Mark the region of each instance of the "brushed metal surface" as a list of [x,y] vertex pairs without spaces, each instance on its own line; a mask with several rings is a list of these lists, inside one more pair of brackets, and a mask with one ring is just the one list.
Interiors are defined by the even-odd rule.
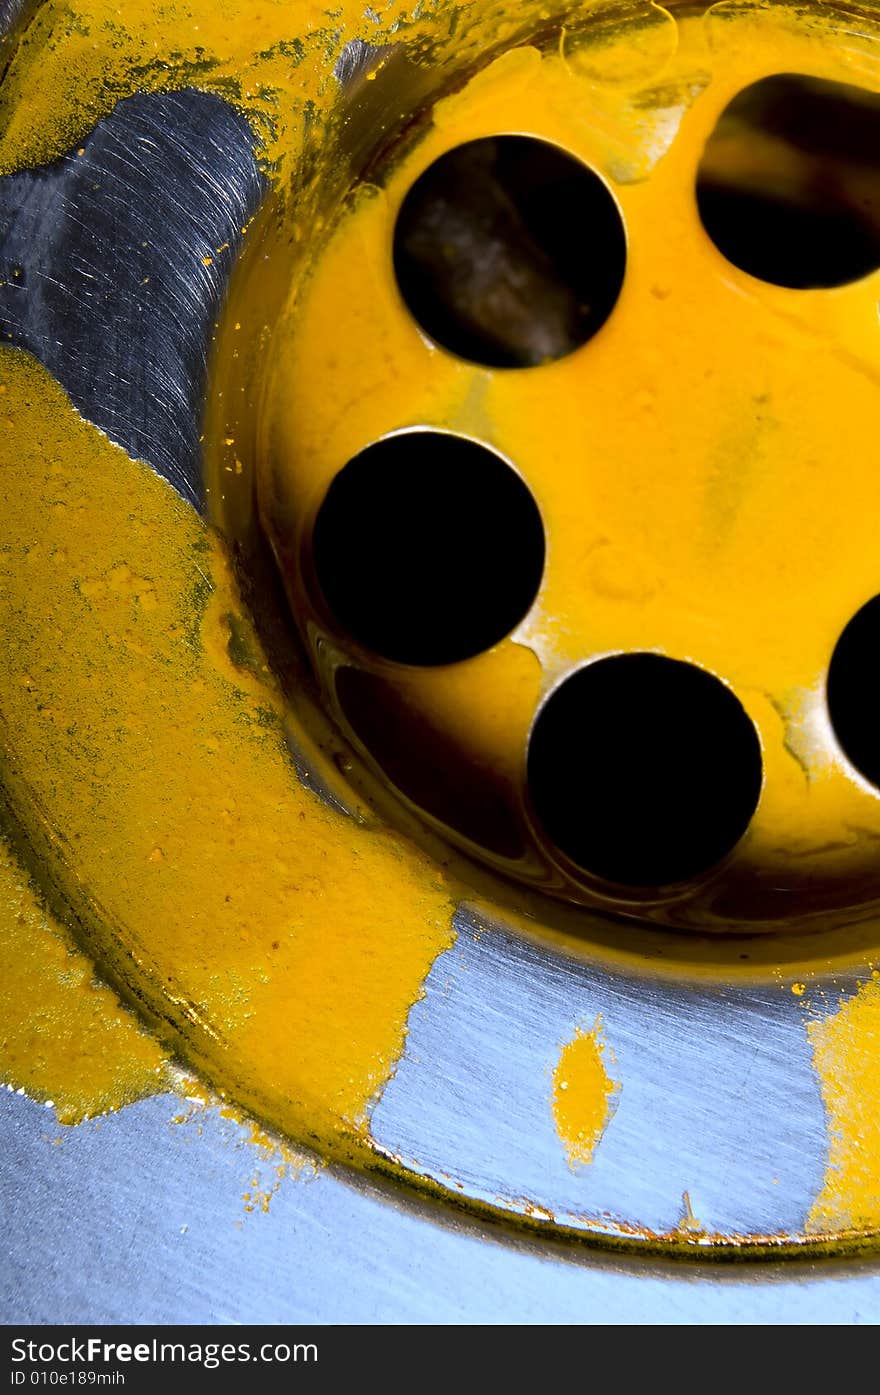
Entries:
[[173,1096],[156,1099],[72,1130],[60,1130],[48,1110],[16,1096],[0,1094],[0,1194],[4,1202],[0,1241],[0,1317],[6,1322],[359,1322],[495,1323],[846,1324],[877,1321],[878,1276],[865,1262],[805,1262],[725,1267],[624,1260],[510,1238],[498,1230],[474,1227],[434,1209],[415,1207],[329,1171],[282,1183],[265,1213],[243,1209],[257,1162],[240,1129],[211,1112],[186,1125],[173,1123],[183,1107]]
[[[407,1050],[371,1119],[377,1144],[424,1176],[515,1212],[544,1207],[561,1226],[625,1234],[633,1225],[659,1233],[675,1229],[685,1217],[684,1190],[699,1222],[709,1232],[726,1235],[800,1234],[824,1175],[827,1147],[824,1111],[805,1033],[806,1010],[791,1011],[792,994],[776,986],[687,985],[616,973],[550,952],[461,908],[457,917],[458,941],[433,967],[423,1000],[410,1013]],[[615,1110],[589,1166],[570,1169],[550,1109],[551,1076],[561,1044],[600,1018],[615,1061],[610,1068],[622,1085]]]
[[57,377],[79,411],[133,456],[144,459],[190,502],[202,500],[199,434],[210,335],[246,221],[257,208],[264,188],[247,122],[220,98],[188,89],[175,93],[137,95],[121,102],[74,151],[45,167],[0,178],[0,338],[29,350]]

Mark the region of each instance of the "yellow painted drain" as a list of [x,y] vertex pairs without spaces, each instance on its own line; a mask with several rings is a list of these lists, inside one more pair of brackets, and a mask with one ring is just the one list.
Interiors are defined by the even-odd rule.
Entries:
[[[872,704],[877,682],[869,633],[854,674],[842,666],[830,716],[826,690],[834,652],[848,624],[880,589],[880,479],[874,457],[880,338],[875,133],[880,72],[870,43],[855,60],[819,15],[721,5],[704,15],[641,14],[638,46],[631,25],[583,27],[549,49],[526,45],[504,54],[436,103],[336,208],[313,256],[292,261],[268,241],[239,284],[290,287],[265,359],[260,411],[248,428],[224,426],[258,506],[328,704],[377,775],[444,835],[497,869],[578,902],[698,929],[828,925],[863,915],[880,894],[878,772],[846,732]],[[825,224],[809,223],[845,150],[853,150]],[[784,217],[814,238],[780,271]],[[230,313],[247,328],[247,300],[234,296]],[[213,503],[234,532],[234,501]],[[789,128],[800,110],[803,134],[797,150]]]

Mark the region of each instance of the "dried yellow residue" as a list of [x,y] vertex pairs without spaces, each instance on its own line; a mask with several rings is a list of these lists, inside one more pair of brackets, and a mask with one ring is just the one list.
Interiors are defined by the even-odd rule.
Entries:
[[[347,42],[360,39],[378,47],[402,36],[452,42],[464,53],[469,39],[457,22],[473,6],[452,4],[447,0],[379,0],[371,8],[356,0],[331,4],[316,0],[174,0],[161,4],[97,0],[43,0],[13,50],[0,93],[0,174],[29,165],[42,164],[67,152],[122,98],[136,92],[174,91],[191,85],[226,98],[249,118],[265,166],[280,176],[293,173],[304,133],[332,106],[340,88],[333,69]],[[505,14],[503,6],[487,4],[470,17],[470,28],[479,27],[481,42],[502,42],[505,32],[514,33],[522,21]]]
[[609,1074],[606,1063],[614,1061],[613,1054],[603,1039],[601,1016],[590,1030],[578,1029],[573,1039],[563,1047],[553,1074],[552,1108],[557,1132],[565,1147],[569,1165],[574,1168],[588,1164],[612,1114],[616,1095],[621,1087]]
[[249,1182],[249,1190],[241,1194],[246,1213],[260,1212],[268,1215],[272,1201],[277,1194],[285,1180],[289,1177],[297,1179],[302,1169],[284,1159],[273,1166],[267,1175],[258,1169],[252,1175]]
[[278,160],[289,128],[304,121],[304,104],[332,79],[332,63],[317,70],[305,60],[308,48],[333,48],[335,27],[322,5],[308,0],[263,0],[258,4],[218,4],[216,0],[183,0],[161,5],[131,3],[122,7],[114,0],[48,0],[37,10],[15,52],[0,92],[0,172],[45,162],[64,153],[122,98],[135,91],[177,90],[190,84],[230,97],[250,118],[267,159]]
[[[247,1121],[245,1125],[247,1146],[251,1154],[256,1154],[257,1162],[249,1180],[249,1189],[241,1195],[247,1213],[259,1211],[267,1215],[272,1201],[286,1180],[297,1181],[318,1175],[315,1161],[294,1150],[285,1140],[267,1133],[251,1121]],[[238,1122],[242,1122],[233,1111],[227,1110],[220,1112]]]
[[808,1218],[807,1229],[814,1232],[880,1228],[880,1075],[876,1066],[880,1055],[880,983],[872,980],[862,984],[854,995],[831,1016],[809,1024],[808,1033],[829,1121],[830,1152],[823,1188],[817,1197]]
[[[577,31],[542,51],[516,46],[437,106],[420,142],[403,146],[382,190],[353,203],[306,287],[287,263],[275,269],[294,295],[271,358],[269,433],[284,469],[282,519],[304,529],[326,482],[369,439],[415,421],[470,432],[495,444],[531,483],[553,542],[544,589],[521,648],[505,642],[477,665],[478,683],[439,670],[410,682],[438,734],[477,745],[491,766],[517,768],[543,679],[596,652],[657,647],[726,674],[762,732],[767,783],[749,844],[757,861],[779,854],[787,872],[818,841],[843,884],[861,867],[862,849],[837,833],[875,820],[876,800],[835,767],[811,784],[791,747],[792,688],[810,694],[826,669],[828,636],[876,587],[873,535],[880,485],[864,443],[873,439],[876,410],[876,276],[828,295],[754,284],[720,262],[699,221],[692,187],[700,153],[726,103],[745,85],[782,70],[880,85],[869,51],[877,33],[866,18],[864,46],[835,41],[832,22],[784,6],[715,6],[711,20],[644,6],[638,49],[622,31],[596,49]],[[0,507],[5,521],[0,548],[0,774],[46,872],[76,911],[101,968],[141,1000],[163,1039],[228,1095],[299,1140],[351,1158],[368,1139],[368,1114],[404,1045],[407,1016],[435,957],[451,940],[451,903],[435,869],[398,839],[345,821],[297,783],[283,745],[282,711],[218,543],[167,487],[78,418],[58,387],[23,354],[1,351]],[[348,180],[346,161],[301,159],[340,115],[334,65],[347,42],[460,31],[455,44],[499,53],[518,25],[488,4],[343,3],[331,12],[310,0],[43,1],[11,56],[0,93],[0,173],[66,152],[124,95],[196,85],[230,99],[250,120],[264,166],[309,209],[297,177],[310,168]],[[412,182],[431,161],[466,139],[522,127],[571,151],[609,180],[626,223],[631,259],[615,316],[583,352],[530,374],[490,373],[438,352],[403,312],[388,256],[396,213]],[[46,923],[41,973],[36,933],[21,947],[14,922],[7,956],[17,962],[2,1072],[76,1117],[113,1103],[127,1018]],[[880,1127],[870,1093],[880,991],[870,984],[833,1019],[810,1030],[834,1132],[829,1178],[810,1219],[813,1227],[877,1224]],[[611,1116],[617,1092],[599,1022],[563,1047],[553,1080],[553,1118],[572,1167],[588,1163]],[[261,310],[233,322],[241,344],[257,345],[267,326]],[[301,211],[283,235],[293,245],[317,237],[320,225]],[[94,1062],[84,1068],[83,1002],[95,1010]],[[829,469],[851,507],[828,517]],[[223,469],[250,484],[245,443]],[[59,992],[50,1031],[46,1024],[46,973]],[[2,905],[22,905],[20,884],[0,885]],[[248,1199],[261,1208],[270,1192],[256,1175]],[[143,1080],[162,1051],[135,1035],[146,1053]]]
[[186,1111],[172,1120],[173,1125],[185,1127],[195,1125],[199,1137],[202,1133],[202,1122],[209,1112],[215,1112],[235,1126],[241,1136],[234,1146],[246,1148],[248,1167],[247,1191],[242,1192],[245,1212],[268,1212],[272,1201],[286,1180],[295,1181],[318,1175],[318,1164],[315,1158],[297,1150],[286,1139],[262,1129],[253,1119],[243,1118],[235,1109],[223,1104],[194,1077],[185,1077],[178,1070],[176,1084],[186,1095],[188,1106]]
[[[160,480],[79,418],[54,380],[25,354],[3,349],[0,359],[5,425],[0,456],[0,512],[5,520],[0,560],[0,760],[11,803],[44,867],[77,912],[101,967],[141,999],[171,1046],[227,1094],[294,1138],[348,1154],[367,1139],[368,1110],[402,1050],[408,1012],[437,953],[450,943],[452,907],[437,871],[402,841],[332,811],[298,781],[285,746],[281,703],[241,608],[225,555],[202,521]],[[68,1080],[69,1060],[61,1046],[46,1056],[45,1085],[59,1096]],[[17,1010],[26,1021],[40,1014],[40,987],[22,982]]]
[[42,1101],[51,1102],[60,1121],[69,1125],[155,1092],[165,1084],[165,1054],[107,987],[96,982],[92,965],[69,941],[63,929],[43,906],[9,847],[0,841],[0,1080]]

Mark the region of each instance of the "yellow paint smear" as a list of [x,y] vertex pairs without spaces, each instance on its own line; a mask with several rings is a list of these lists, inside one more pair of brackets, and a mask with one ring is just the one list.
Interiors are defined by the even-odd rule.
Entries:
[[813,1232],[880,1229],[880,1016],[880,983],[872,980],[862,984],[854,995],[830,1016],[809,1025],[808,1032],[829,1123],[830,1150],[824,1184],[810,1212],[807,1229]]
[[0,1081],[52,1105],[60,1122],[70,1125],[141,1098],[165,1086],[165,1053],[131,1013],[122,1008],[110,989],[95,981],[93,966],[70,941],[61,925],[47,912],[6,842],[0,844]]
[[[0,556],[0,705],[3,766],[13,805],[45,866],[72,906],[102,967],[140,999],[167,1041],[221,1089],[296,1139],[347,1150],[366,1137],[368,1110],[402,1050],[408,1012],[435,957],[451,940],[451,904],[435,870],[405,844],[329,809],[298,782],[284,744],[280,702],[243,614],[223,550],[190,508],[163,482],[80,419],[52,379],[23,353],[5,349],[0,356],[3,409],[0,503],[5,528]],[[46,1087],[59,1094],[67,1081],[68,1063],[61,1037],[53,1055],[46,1041]],[[22,982],[19,1011],[32,1019],[40,1008],[38,987]],[[233,634],[249,665],[237,667],[228,654]]]
[[589,1163],[610,1119],[620,1086],[609,1073],[607,1066],[615,1060],[613,1054],[603,1039],[601,1016],[590,1030],[579,1028],[572,1040],[563,1047],[553,1074],[552,1110],[557,1132],[564,1146],[570,1167],[574,1169]]

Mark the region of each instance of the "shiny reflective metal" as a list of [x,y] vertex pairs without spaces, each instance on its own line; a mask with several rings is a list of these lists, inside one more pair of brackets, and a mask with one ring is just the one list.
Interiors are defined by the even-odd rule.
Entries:
[[[789,991],[796,967],[751,959],[750,941],[738,946],[738,965],[707,962],[700,974],[662,962],[649,936],[628,943],[628,954],[604,955],[600,932],[584,954],[508,927],[501,905],[493,918],[462,904],[455,946],[437,961],[410,1019],[406,1051],[372,1116],[378,1172],[368,1180],[326,1171],[282,1184],[265,1214],[245,1212],[242,1198],[259,1163],[238,1129],[209,1112],[200,1127],[170,1124],[181,1103],[163,1097],[73,1130],[59,1130],[50,1112],[12,1094],[0,1096],[0,1186],[5,1221],[0,1249],[0,1310],[6,1320],[275,1321],[856,1321],[878,1315],[880,1273],[865,1259],[748,1266],[674,1266],[653,1251],[659,1236],[686,1250],[798,1249],[828,1161],[828,1130],[805,1028],[813,1010]],[[47,363],[82,412],[198,506],[201,495],[198,437],[208,343],[240,232],[264,191],[246,123],[219,99],[189,91],[122,101],[83,144],[84,154],[0,180],[0,331]],[[550,1111],[550,1077],[562,1042],[601,1015],[623,1085],[617,1109],[588,1169],[570,1170]],[[810,1000],[834,1007],[869,972],[850,961],[811,985]],[[377,54],[363,46],[347,50],[337,75],[354,89]],[[642,1257],[610,1256],[558,1241],[564,1234],[643,1249]],[[392,122],[386,88],[373,82],[368,120]],[[381,1178],[384,1162],[405,1168],[411,1187]],[[228,256],[205,268],[203,252],[229,241]],[[506,1215],[529,1227],[517,1235],[500,1224]],[[421,1184],[438,1199],[416,1199]]]

